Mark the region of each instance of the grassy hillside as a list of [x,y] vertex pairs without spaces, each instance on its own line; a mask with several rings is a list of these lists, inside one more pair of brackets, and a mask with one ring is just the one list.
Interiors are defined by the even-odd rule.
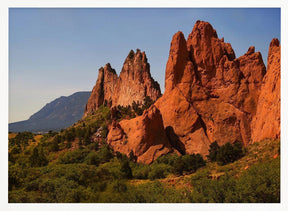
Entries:
[[[131,202],[135,203],[148,202],[184,203],[219,202],[280,202],[280,140],[272,140],[268,139],[261,142],[250,145],[245,149],[241,149],[241,158],[237,157],[236,161],[225,165],[218,161],[212,162],[198,154],[179,156],[175,154],[170,154],[160,157],[150,165],[135,162],[134,155],[127,156],[118,152],[113,151],[106,143],[107,127],[111,122],[109,108],[101,106],[95,114],[77,122],[72,126],[60,132],[50,132],[44,135],[37,135],[27,132],[15,134],[9,134],[9,202],[13,203],[30,202],[70,203],[85,202],[89,203],[104,202]],[[119,119],[128,112],[123,109]]]

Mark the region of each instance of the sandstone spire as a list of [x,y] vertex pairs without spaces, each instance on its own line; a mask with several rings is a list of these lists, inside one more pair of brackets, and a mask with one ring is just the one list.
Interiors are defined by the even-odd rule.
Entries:
[[110,63],[106,64],[104,68],[100,68],[96,84],[93,89],[90,97],[87,103],[84,115],[84,117],[96,110],[106,101],[110,106],[124,105],[122,106],[131,105],[133,101],[137,102],[142,103],[145,97],[148,96],[154,101],[161,96],[160,86],[152,77],[150,73],[150,66],[147,60],[145,52],[141,52],[138,48],[135,54],[133,50],[131,50],[125,61],[121,72],[119,78],[114,69],[111,68]]
[[249,48],[248,53],[236,59],[234,52],[230,44],[224,42],[224,39],[218,39],[217,33],[209,23],[202,21],[197,21],[184,46],[185,42],[184,36],[181,32],[177,32],[172,39],[170,53],[166,68],[166,89],[163,96],[154,104],[160,111],[162,115],[165,128],[169,127],[176,135],[168,135],[168,137],[178,137],[178,143],[186,153],[200,153],[204,154],[208,153],[209,144],[217,140],[220,145],[228,142],[241,141],[245,146],[249,142],[251,135],[250,125],[252,117],[256,112],[256,107],[260,91],[261,83],[266,71],[261,54],[253,48]]
[[267,69],[267,73],[264,78],[262,84],[261,91],[258,102],[256,115],[254,116],[251,127],[252,129],[252,134],[251,138],[253,142],[258,142],[266,138],[280,138],[280,107],[281,103],[280,90],[280,86],[281,82],[280,78],[281,62],[281,49],[280,45],[279,40],[274,38],[270,44],[268,56]]

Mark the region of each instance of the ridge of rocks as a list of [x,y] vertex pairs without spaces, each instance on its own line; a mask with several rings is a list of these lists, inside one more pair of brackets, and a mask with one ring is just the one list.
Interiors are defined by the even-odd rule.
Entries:
[[[280,138],[280,49],[279,40],[273,39],[270,45],[267,72],[260,52],[255,52],[255,47],[251,46],[244,55],[237,58],[230,43],[224,43],[224,38],[219,39],[216,30],[207,22],[197,20],[192,31],[186,40],[183,33],[179,31],[172,38],[168,60],[166,65],[165,82],[165,92],[143,115],[131,120],[123,120],[116,126],[111,127],[108,136],[109,143],[116,150],[127,154],[130,149],[139,157],[139,162],[150,163],[163,154],[173,151],[183,154],[199,153],[207,156],[210,143],[217,141],[220,146],[226,143],[241,142],[245,147],[252,142],[259,141],[265,138]],[[123,134],[126,134],[128,142],[127,146],[119,144],[123,138]],[[151,111],[154,117],[145,122],[144,120]],[[160,144],[164,146],[159,153],[155,146]],[[123,68],[128,69],[129,63],[128,61]],[[149,156],[144,156],[145,151],[149,151]],[[162,138],[157,137],[158,130]],[[263,134],[262,130],[268,131]],[[157,134],[151,133],[153,131]]]

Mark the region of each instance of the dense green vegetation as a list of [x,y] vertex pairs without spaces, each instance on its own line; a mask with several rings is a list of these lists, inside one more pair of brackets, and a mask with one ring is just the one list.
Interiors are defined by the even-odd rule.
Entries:
[[244,156],[244,150],[241,143],[237,141],[232,144],[230,143],[229,142],[220,147],[216,141],[210,145],[209,154],[207,157],[209,160],[209,161],[213,162],[218,161],[216,162],[220,165],[225,165],[229,163],[231,163],[239,159]]
[[[237,142],[220,146],[215,142],[211,144],[207,161],[199,154],[184,155],[180,156],[173,153],[160,157],[150,165],[141,164],[136,162],[137,158],[131,150],[128,156],[112,150],[105,141],[108,132],[107,125],[111,123],[111,113],[109,107],[101,106],[97,112],[72,126],[58,133],[51,131],[39,138],[28,132],[20,133],[9,140],[9,203],[25,202],[73,203],[82,202],[88,203],[93,202],[131,202],[135,203],[152,202],[221,202],[280,202],[280,140],[266,140],[260,143],[256,143],[245,149]],[[120,111],[121,117],[126,112]]]
[[253,166],[245,172],[237,179],[229,174],[227,173],[221,177],[217,180],[211,180],[206,171],[206,174],[202,172],[197,174],[192,177],[191,181],[193,188],[190,200],[191,202],[204,203],[212,202],[213,203],[226,203],[224,202],[233,203],[275,203],[280,202],[280,159],[279,158],[269,162],[259,163]]

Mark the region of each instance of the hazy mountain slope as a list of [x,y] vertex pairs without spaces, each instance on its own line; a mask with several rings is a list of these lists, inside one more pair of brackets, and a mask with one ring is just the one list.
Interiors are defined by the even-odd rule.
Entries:
[[47,104],[40,110],[31,116],[28,120],[12,123],[9,124],[9,131],[15,132],[28,131],[36,132],[40,131],[59,130],[67,127],[71,125],[82,117],[85,109],[85,106],[91,93],[92,92],[77,92],[67,97],[62,96]]

